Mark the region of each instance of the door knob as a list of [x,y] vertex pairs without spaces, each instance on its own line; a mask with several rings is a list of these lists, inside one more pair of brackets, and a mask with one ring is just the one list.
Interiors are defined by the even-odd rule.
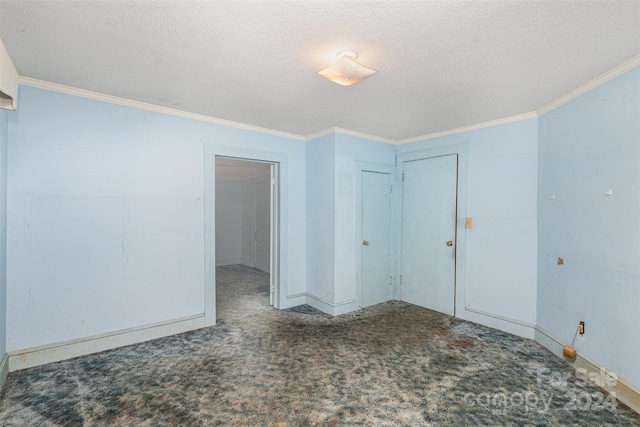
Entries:
[[367,240],[363,240],[362,244],[365,246],[369,246],[369,242]]
[[446,243],[448,247],[449,246],[453,246],[453,241],[449,240],[451,241],[449,241]]

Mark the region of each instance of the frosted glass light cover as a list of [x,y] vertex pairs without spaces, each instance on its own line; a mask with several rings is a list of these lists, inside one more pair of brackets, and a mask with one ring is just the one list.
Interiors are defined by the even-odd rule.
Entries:
[[354,58],[350,56],[344,55],[335,63],[331,66],[317,73],[318,74],[334,82],[343,86],[350,86],[357,83],[378,72],[377,70],[370,69],[356,62]]

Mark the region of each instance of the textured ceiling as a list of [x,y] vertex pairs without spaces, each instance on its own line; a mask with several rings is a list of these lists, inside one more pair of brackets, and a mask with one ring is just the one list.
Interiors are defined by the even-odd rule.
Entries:
[[[531,112],[640,53],[640,1],[581,0],[577,1],[313,1],[0,1],[0,35],[20,75],[125,98],[304,136],[332,126],[398,140]],[[314,74],[334,61],[339,50],[356,50],[360,62],[381,72],[352,87],[341,87]]]

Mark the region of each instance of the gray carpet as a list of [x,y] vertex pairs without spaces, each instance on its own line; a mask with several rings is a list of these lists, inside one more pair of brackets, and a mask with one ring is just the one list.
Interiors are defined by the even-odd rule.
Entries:
[[562,426],[640,425],[640,416],[606,396],[605,392],[582,382],[568,365],[534,342],[397,301],[385,303],[333,319],[307,306],[281,311],[268,306],[268,275],[257,270],[240,266],[218,268],[218,326],[30,369],[11,373],[0,397],[0,423],[4,426],[317,426],[359,425],[364,426],[479,425]]

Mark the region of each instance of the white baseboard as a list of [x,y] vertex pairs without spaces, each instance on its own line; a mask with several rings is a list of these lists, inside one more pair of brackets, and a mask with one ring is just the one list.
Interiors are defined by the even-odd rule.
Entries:
[[334,315],[340,315],[352,312],[360,309],[360,308],[356,303],[355,299],[351,300],[337,303],[334,306]]
[[529,339],[533,339],[535,334],[535,326],[526,322],[487,312],[470,307],[465,307],[461,314],[456,312],[456,317],[493,328]]
[[333,315],[333,304],[326,300],[320,297],[307,293],[305,294],[306,300],[306,304],[323,312],[327,314]]
[[[594,373],[593,378],[601,378],[602,376],[610,375],[612,372],[598,363],[578,353],[576,360],[572,363],[563,357],[563,347],[568,344],[563,342],[552,334],[539,326],[535,327],[535,341],[537,342],[557,356],[561,358],[576,369],[584,369],[590,373]],[[616,374],[615,379],[615,385],[609,386],[606,382],[602,383],[596,381],[592,381],[597,385],[601,387],[610,393],[615,393],[616,399],[624,403],[636,412],[640,413],[640,389],[628,381]]]
[[334,316],[348,313],[359,309],[354,299],[342,302],[336,303],[327,300],[309,293],[306,293],[306,304],[307,304],[323,312]]
[[307,300],[306,299],[306,293],[297,293],[299,294],[287,295],[285,302],[281,305],[280,309],[285,309],[302,305],[306,304]]
[[233,265],[242,264],[242,260],[239,258],[235,258],[237,259],[226,259],[216,260],[216,267],[220,266]]
[[0,363],[0,392],[1,392],[7,378],[9,370],[9,357],[7,353],[5,353]]
[[205,317],[203,313],[197,315],[125,329],[98,335],[66,341],[10,352],[8,354],[8,372],[32,367],[120,347],[160,338],[201,328],[205,326]]

